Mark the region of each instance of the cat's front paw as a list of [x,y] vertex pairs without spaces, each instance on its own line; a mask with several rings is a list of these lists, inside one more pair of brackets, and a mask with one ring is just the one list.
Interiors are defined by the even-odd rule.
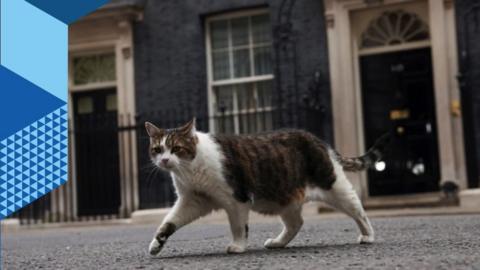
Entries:
[[372,235],[360,235],[358,238],[358,243],[361,244],[372,244],[374,241],[374,236]]
[[151,242],[149,246],[149,252],[152,256],[156,255],[161,251],[163,247],[165,242],[163,241],[158,241],[155,237]]
[[271,237],[269,240],[268,238],[264,244],[264,247],[271,249],[277,248],[281,248],[285,247],[285,244],[277,241],[275,239],[271,239]]
[[227,247],[227,253],[231,254],[235,254],[244,253],[246,249],[244,245],[241,245],[233,243]]

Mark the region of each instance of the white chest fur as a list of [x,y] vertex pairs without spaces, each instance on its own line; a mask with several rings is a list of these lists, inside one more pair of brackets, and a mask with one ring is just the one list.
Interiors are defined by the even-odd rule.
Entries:
[[178,169],[172,172],[175,186],[179,195],[193,191],[202,192],[209,194],[213,197],[221,197],[227,195],[231,195],[233,192],[226,182],[224,177],[223,166],[223,162],[225,158],[219,146],[211,136],[211,135],[199,132],[195,132],[198,140],[196,157],[190,162],[182,164]]

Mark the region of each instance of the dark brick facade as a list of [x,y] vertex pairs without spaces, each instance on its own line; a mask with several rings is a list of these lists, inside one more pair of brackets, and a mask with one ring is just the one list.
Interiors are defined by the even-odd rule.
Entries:
[[[270,12],[275,51],[276,99],[278,107],[284,109],[276,117],[276,127],[304,127],[312,129],[329,141],[333,140],[330,107],[329,81],[325,23],[322,2],[313,0],[301,1],[278,0],[274,1],[256,0],[213,0],[159,1],[151,0],[144,3],[144,21],[135,25],[135,51],[136,95],[137,109],[140,114],[161,108],[162,110],[169,109],[192,111],[200,118],[207,116],[207,77],[204,21],[209,15],[259,7],[267,7]],[[312,117],[313,111],[308,116],[298,108],[304,109],[307,96],[310,100],[317,97],[318,108],[316,117]],[[315,84],[315,72],[320,76]],[[307,120],[306,118],[315,119],[313,123]],[[206,129],[206,122],[201,127]]]
[[479,187],[480,181],[480,45],[480,2],[475,0],[456,0],[457,28],[460,71],[460,76],[459,76],[461,88],[462,107],[464,122],[464,132],[467,161],[469,183],[469,187]]

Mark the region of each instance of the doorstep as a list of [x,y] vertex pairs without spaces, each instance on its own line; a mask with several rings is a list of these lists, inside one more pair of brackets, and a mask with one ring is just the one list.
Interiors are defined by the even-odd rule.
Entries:
[[480,207],[480,188],[476,188],[478,189],[471,189],[463,190],[459,193],[460,205],[462,208],[471,209],[479,209]]
[[363,202],[365,209],[383,209],[402,208],[431,207],[454,206],[458,206],[458,201],[446,200],[444,194],[441,192],[430,192],[428,193],[422,193],[402,195],[386,196],[380,196],[370,197],[366,198]]
[[[398,209],[415,208],[431,208],[438,207],[457,206],[459,205],[458,200],[447,200],[443,193],[439,192],[432,192],[428,193],[410,194],[404,195],[382,196],[368,197],[361,202],[366,210]],[[332,212],[333,210],[327,205],[319,202],[318,213]]]

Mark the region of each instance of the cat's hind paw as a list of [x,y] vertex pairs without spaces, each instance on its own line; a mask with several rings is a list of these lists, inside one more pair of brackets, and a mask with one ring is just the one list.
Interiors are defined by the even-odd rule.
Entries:
[[282,248],[286,246],[286,244],[282,243],[270,238],[271,239],[267,239],[264,244],[264,247],[270,249],[278,248]]

